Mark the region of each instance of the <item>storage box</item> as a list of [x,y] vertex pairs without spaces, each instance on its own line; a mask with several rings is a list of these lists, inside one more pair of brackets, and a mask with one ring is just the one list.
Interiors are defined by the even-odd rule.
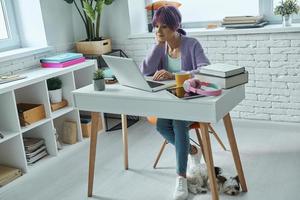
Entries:
[[34,104],[22,103],[18,103],[17,106],[18,113],[21,126],[24,126],[29,125],[42,119],[46,118],[44,106],[43,104]]
[[91,120],[87,119],[81,119],[81,125],[82,133],[83,137],[90,137],[91,133]]
[[70,121],[65,121],[63,124],[63,130],[61,138],[62,142],[68,144],[75,144],[77,141],[77,126],[76,122]]
[[105,40],[97,41],[84,41],[78,42],[75,44],[76,48],[76,51],[87,55],[89,54],[94,55],[101,55],[112,51],[111,43],[111,39],[103,39]]
[[[91,121],[91,116],[83,115],[79,116],[81,117],[81,125],[83,137],[90,137],[91,133],[92,124]],[[100,115],[99,118],[99,123],[97,131],[98,131],[102,130],[103,126],[102,123],[102,119]]]
[[51,103],[51,110],[54,111],[55,111],[64,107],[68,106],[68,101],[64,99],[60,102],[56,103]]

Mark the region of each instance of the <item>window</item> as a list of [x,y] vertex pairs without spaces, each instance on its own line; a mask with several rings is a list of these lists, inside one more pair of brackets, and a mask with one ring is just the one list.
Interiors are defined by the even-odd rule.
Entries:
[[11,0],[0,0],[0,51],[8,50],[20,47],[20,42],[17,30],[16,25],[14,14],[13,4]]
[[[281,23],[281,16],[275,16],[273,12],[275,7],[281,0],[253,0],[249,1],[233,0],[228,0],[224,1],[220,0],[211,0],[207,1],[199,0],[171,0],[176,1],[182,4],[179,8],[182,15],[182,19],[183,27],[188,28],[206,26],[207,23],[212,22],[222,21],[225,16],[253,15],[264,15],[267,20],[271,23]],[[300,18],[300,14],[293,16],[295,22],[299,22]],[[150,2],[155,2],[160,0],[153,0]],[[146,0],[146,3],[149,3],[149,0]]]

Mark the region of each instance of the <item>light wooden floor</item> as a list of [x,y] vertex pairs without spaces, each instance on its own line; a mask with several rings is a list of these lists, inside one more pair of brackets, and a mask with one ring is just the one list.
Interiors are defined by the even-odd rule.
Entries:
[[[123,171],[122,144],[122,139],[119,131],[102,134],[98,139],[98,149],[93,198],[87,198],[87,188],[88,150],[89,144],[88,140],[78,145],[67,148],[57,157],[42,161],[36,166],[30,169],[30,172],[12,183],[0,189],[0,200],[83,200],[87,199],[94,200],[158,200],[171,199],[175,181],[175,165],[174,148],[168,145],[156,170],[152,169],[153,162],[162,140],[153,127],[143,120],[129,129],[129,171]],[[299,199],[300,177],[300,125],[289,126],[272,123],[263,124],[257,122],[233,121],[249,192],[235,197],[221,195],[221,199],[258,200],[266,200]],[[233,163],[230,152],[223,152],[211,136],[215,165],[222,167],[228,173],[234,175]],[[228,142],[225,138],[225,134],[222,124],[216,124],[216,129],[226,146],[228,147]],[[203,195],[189,195],[189,199],[198,200],[210,200],[210,193]]]

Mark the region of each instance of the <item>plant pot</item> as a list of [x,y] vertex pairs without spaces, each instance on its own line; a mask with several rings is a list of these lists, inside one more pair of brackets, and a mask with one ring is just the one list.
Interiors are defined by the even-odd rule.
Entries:
[[97,79],[99,80],[94,80],[94,90],[97,91],[101,91],[105,90],[105,79]]
[[76,45],[76,51],[83,54],[88,55],[88,54],[95,55],[101,55],[112,51],[111,43],[111,39],[103,39],[105,40],[97,41],[84,41],[76,42],[75,47]]
[[48,91],[51,104],[52,103],[58,103],[62,101],[62,89],[60,88],[61,89],[54,90],[50,90]]
[[286,15],[288,16],[282,16],[282,23],[283,27],[287,27],[292,25],[292,16],[290,15]]

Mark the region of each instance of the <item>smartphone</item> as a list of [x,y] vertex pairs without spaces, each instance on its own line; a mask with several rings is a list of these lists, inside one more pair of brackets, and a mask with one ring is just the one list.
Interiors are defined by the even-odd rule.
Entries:
[[172,87],[174,88],[170,88],[166,89],[168,92],[180,99],[190,99],[202,97],[205,97],[205,95],[203,95],[195,93],[190,92],[186,92],[183,87]]

